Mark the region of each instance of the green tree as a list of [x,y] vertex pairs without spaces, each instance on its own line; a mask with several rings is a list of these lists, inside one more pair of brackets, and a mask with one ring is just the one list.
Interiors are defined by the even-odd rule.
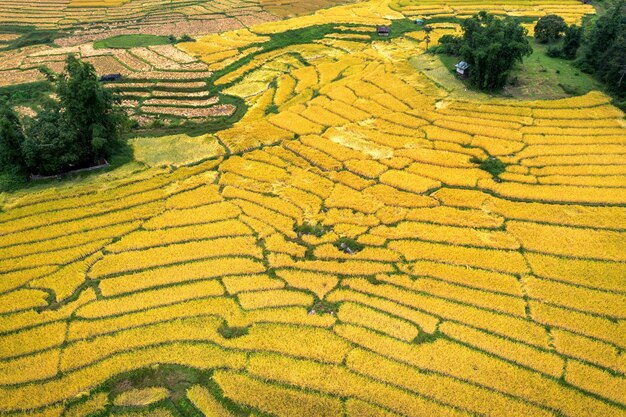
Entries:
[[598,18],[589,29],[582,48],[582,57],[580,63],[583,70],[592,73],[598,78],[607,84],[608,88],[617,95],[622,97],[626,96],[626,83],[624,79],[624,70],[626,66],[626,0],[621,0],[616,2],[612,8],[608,10],[606,14]]
[[582,36],[583,32],[582,28],[576,25],[570,25],[566,31],[565,36],[563,41],[562,54],[564,58],[569,59],[574,59],[579,48],[581,44]]
[[22,125],[18,117],[10,106],[6,101],[2,100],[0,103],[0,170],[9,173],[14,174],[22,172],[25,168],[25,164],[21,148],[24,139],[24,135]]
[[439,44],[437,47],[433,48],[436,53],[441,53],[451,55],[460,55],[460,49],[464,38],[448,34],[447,34],[442,36],[439,40]]
[[31,173],[40,174],[53,174],[68,170],[80,164],[80,158],[73,150],[71,133],[61,130],[59,121],[62,117],[60,106],[58,104],[48,106],[41,110],[28,126],[26,130],[26,136],[21,146],[26,166]]
[[[463,35],[461,40],[449,38],[451,42],[459,42],[458,52],[469,65],[470,83],[480,89],[485,90],[495,90],[503,87],[506,82],[509,72],[517,62],[521,62],[524,56],[528,56],[533,52],[526,37],[528,31],[521,26],[516,19],[509,17],[502,19],[481,10],[480,13],[462,22]],[[453,49],[458,49],[455,44]]]
[[540,42],[544,43],[553,42],[559,39],[564,34],[568,27],[563,18],[557,15],[551,14],[540,18],[536,24],[534,30],[535,38]]
[[83,163],[92,163],[107,155],[107,151],[119,137],[123,113],[115,107],[116,102],[110,90],[104,88],[99,81],[93,65],[79,60],[70,55],[66,61],[65,73],[60,76],[57,85],[57,93],[60,99],[62,113],[60,128],[70,133],[73,139],[72,143],[75,152]]
[[102,86],[92,65],[69,56],[66,61],[65,71],[61,74],[46,73],[49,80],[55,82],[55,91],[59,99],[58,102],[47,103],[27,128],[27,135],[21,147],[26,167],[33,173],[42,174],[52,174],[91,165],[106,157],[118,139],[125,115],[115,106],[116,101],[111,92]]

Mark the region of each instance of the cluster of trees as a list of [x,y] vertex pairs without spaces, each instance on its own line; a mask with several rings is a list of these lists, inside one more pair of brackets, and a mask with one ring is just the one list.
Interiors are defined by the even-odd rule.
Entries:
[[470,66],[469,75],[469,80],[472,85],[483,90],[495,90],[504,86],[507,80],[509,72],[517,62],[520,62],[533,51],[527,38],[527,30],[521,26],[518,20],[511,17],[500,18],[481,10],[480,13],[462,22],[463,36],[444,35],[441,39],[437,52],[461,56]]
[[[582,27],[575,25],[568,26],[561,16],[548,15],[539,19],[535,27],[535,37],[538,42],[551,44],[562,39],[559,47],[552,45],[548,48],[548,55],[573,60],[584,71],[592,74],[605,83],[610,92],[621,98],[626,98],[626,0],[615,0],[605,13],[596,19],[588,19]],[[440,40],[440,44],[434,52],[459,56],[470,65],[469,80],[472,85],[483,90],[497,90],[505,85],[510,70],[533,51],[527,37],[527,32],[516,19],[510,17],[500,18],[483,11],[478,14],[462,22],[463,36],[444,35]]]
[[621,98],[626,98],[626,0],[617,0],[607,12],[586,26],[580,53],[579,65],[583,71],[591,73],[604,82],[612,93]]
[[583,32],[582,27],[573,24],[568,26],[563,18],[557,15],[552,14],[541,17],[535,26],[534,31],[536,40],[542,43],[553,43],[564,37],[562,47],[552,46],[548,48],[547,54],[552,57],[560,57],[568,59],[574,59],[581,44]]
[[0,170],[14,174],[30,174],[51,175],[97,164],[107,157],[116,143],[127,119],[125,115],[116,105],[117,101],[109,90],[105,89],[99,82],[94,67],[69,55],[66,61],[65,71],[61,74],[55,74],[48,70],[44,72],[53,85],[57,99],[44,103],[38,114],[23,125],[9,103],[5,101],[0,103]]
[[542,43],[552,43],[563,37],[562,47],[552,46],[548,47],[548,55],[572,60],[578,58],[575,63],[584,71],[592,74],[605,83],[610,91],[619,97],[626,97],[626,0],[618,0],[601,16],[594,20],[590,18],[583,27],[572,25],[568,27],[561,17],[554,15],[545,16],[540,19],[535,27],[535,38]]

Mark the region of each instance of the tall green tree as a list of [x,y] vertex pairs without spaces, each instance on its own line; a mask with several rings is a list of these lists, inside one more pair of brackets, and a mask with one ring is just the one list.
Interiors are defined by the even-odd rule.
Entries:
[[569,26],[565,33],[565,36],[563,41],[562,54],[564,58],[569,59],[574,59],[579,48],[580,48],[582,37],[583,32],[582,28],[574,24]]
[[90,63],[81,61],[70,55],[66,61],[66,69],[59,79],[57,85],[57,93],[60,99],[62,110],[61,126],[74,138],[73,145],[75,153],[80,156],[81,161],[94,161],[107,155],[107,151],[118,138],[121,115],[114,107],[115,101],[111,91],[103,87],[99,80],[94,68]]
[[587,29],[587,33],[584,40],[583,63],[587,65],[592,69],[600,67],[605,58],[606,48],[613,44],[623,29],[624,23],[623,22],[626,4],[624,1],[618,1],[613,8],[609,9],[605,14],[594,21]]
[[18,117],[11,107],[6,101],[2,100],[0,103],[0,171],[15,173],[23,171],[25,167],[25,163],[22,153],[21,147],[24,141],[24,135],[22,126]]
[[508,77],[509,72],[517,62],[522,62],[524,56],[532,54],[532,49],[527,39],[527,30],[521,26],[516,19],[509,17],[503,19],[482,11],[476,15],[462,22],[463,36],[458,49],[460,54],[466,62],[470,64],[469,71],[471,84],[483,90],[495,90],[504,86]]
[[63,131],[59,122],[62,117],[60,105],[50,105],[41,110],[28,126],[26,130],[26,136],[21,146],[26,166],[31,173],[45,175],[59,173],[80,165],[80,157],[74,153],[73,138],[69,132]]
[[107,157],[118,139],[125,115],[116,106],[116,100],[110,91],[102,86],[92,65],[69,56],[66,61],[65,71],[61,74],[46,72],[47,78],[55,83],[55,91],[59,100],[45,105],[42,110],[28,126],[26,138],[23,142],[22,149],[26,166],[31,173],[44,174],[53,174],[95,164]]
[[550,15],[542,16],[537,22],[534,29],[534,37],[540,42],[544,43],[553,42],[557,40],[565,33],[568,28],[567,24],[562,17],[551,13]]
[[592,73],[605,82],[611,91],[621,97],[626,97],[626,81],[623,73],[626,68],[626,0],[620,0],[615,2],[612,8],[608,10],[606,14],[600,17],[589,27],[583,43],[582,51],[581,66],[584,70]]

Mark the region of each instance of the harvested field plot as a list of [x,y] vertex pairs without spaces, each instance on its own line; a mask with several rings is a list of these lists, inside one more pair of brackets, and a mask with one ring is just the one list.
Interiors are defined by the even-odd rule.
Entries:
[[[231,126],[208,135],[133,139],[137,162],[93,177],[3,195],[0,216],[0,414],[10,416],[183,415],[190,410],[218,416],[483,416],[626,417],[626,124],[623,114],[600,91],[560,100],[454,99],[408,62],[425,47],[420,29],[379,41],[374,28],[411,16],[473,13],[475,4],[371,1],[325,9],[309,15],[203,37],[198,42],[116,50],[33,47],[14,55],[10,72],[30,71],[39,56],[52,64],[57,54],[78,53],[104,68],[125,68],[122,88],[128,107],[148,113],[194,117],[204,111],[235,111],[210,91],[237,97],[247,104],[245,116]],[[590,8],[573,1],[482,5],[525,17],[558,9],[577,22]],[[434,28],[430,42],[457,29],[444,24]],[[496,160],[503,164],[502,172],[490,168]]]
[[228,116],[234,114],[235,108],[232,104],[222,103],[217,96],[209,92],[208,80],[211,75],[206,64],[188,55],[173,45],[161,45],[123,49],[94,49],[92,45],[87,44],[74,47],[54,48],[43,46],[25,48],[19,52],[0,52],[0,56],[9,58],[2,63],[0,86],[43,80],[45,76],[36,69],[43,64],[58,72],[63,70],[65,57],[70,53],[94,65],[98,75],[115,74],[122,74],[122,80],[106,84],[121,96],[123,105],[131,117],[143,125],[149,124],[158,119],[164,123],[183,118],[198,119]]

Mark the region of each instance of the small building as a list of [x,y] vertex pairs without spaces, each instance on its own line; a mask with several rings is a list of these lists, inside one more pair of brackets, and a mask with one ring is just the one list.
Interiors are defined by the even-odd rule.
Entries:
[[415,24],[420,26],[424,24],[424,21],[425,20],[417,18],[419,19],[415,19],[414,24],[415,22]]
[[118,81],[122,79],[122,75],[118,73],[114,74],[106,74],[101,76],[100,79],[101,82],[113,82]]
[[390,34],[390,28],[387,26],[378,26],[377,28],[377,32],[379,36],[389,36]]
[[469,74],[469,69],[470,65],[466,62],[465,61],[461,61],[455,65],[456,71],[456,72],[464,78],[466,78]]

